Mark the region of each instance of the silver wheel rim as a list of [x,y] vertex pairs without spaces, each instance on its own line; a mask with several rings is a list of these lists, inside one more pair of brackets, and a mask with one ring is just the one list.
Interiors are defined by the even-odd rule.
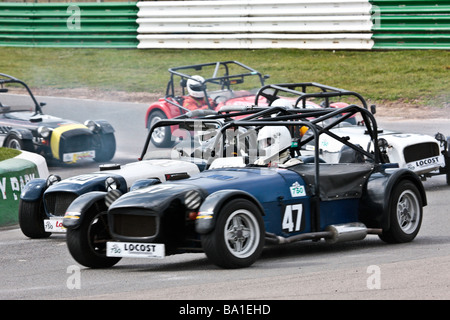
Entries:
[[228,251],[234,256],[238,258],[246,258],[255,252],[259,244],[260,232],[257,220],[251,212],[243,209],[239,209],[232,213],[227,219],[224,230],[225,241]]
[[415,193],[410,190],[404,190],[400,196],[397,203],[397,217],[399,225],[402,231],[407,234],[412,234],[416,230],[418,225],[420,221],[420,208],[418,199]]
[[[159,127],[155,129],[152,134],[152,138],[155,143],[159,144],[163,142],[165,138],[165,128],[163,127]],[[150,126],[150,130],[156,122],[162,119],[162,118],[158,116],[154,116],[151,121]]]

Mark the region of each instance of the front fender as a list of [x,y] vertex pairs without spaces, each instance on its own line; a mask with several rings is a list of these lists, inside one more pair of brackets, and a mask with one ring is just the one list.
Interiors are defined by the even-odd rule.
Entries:
[[5,137],[4,141],[7,141],[7,138],[13,134],[17,135],[21,140],[31,140],[33,139],[33,135],[31,131],[27,129],[18,128],[14,128],[10,130]]
[[116,132],[115,131],[113,127],[108,121],[104,120],[95,120],[95,122],[99,124],[101,128],[101,132],[105,134],[112,133]]
[[366,191],[361,199],[361,203],[359,216],[359,220],[365,224],[368,228],[381,228],[385,230],[389,229],[390,225],[390,211],[391,195],[395,186],[402,180],[408,180],[415,184],[419,191],[422,199],[423,206],[427,206],[427,200],[425,190],[419,177],[413,172],[407,169],[400,169],[391,174],[387,174],[384,172],[380,172],[372,175],[368,182]]
[[20,196],[21,199],[27,201],[36,201],[42,198],[42,196],[47,187],[46,183],[46,179],[38,178],[36,178],[31,180],[26,184],[21,193]]
[[213,193],[208,196],[202,204],[199,209],[199,213],[196,219],[195,230],[200,234],[205,234],[210,232],[214,229],[217,216],[225,203],[233,198],[244,198],[249,200],[256,204],[262,213],[264,215],[264,209],[256,198],[252,195],[242,190],[229,189],[227,190],[220,190]]
[[97,191],[86,193],[76,198],[70,205],[67,210],[63,219],[63,226],[68,229],[75,229],[79,227],[82,223],[86,213],[94,204],[100,201],[104,204],[104,199],[107,193],[108,192]]

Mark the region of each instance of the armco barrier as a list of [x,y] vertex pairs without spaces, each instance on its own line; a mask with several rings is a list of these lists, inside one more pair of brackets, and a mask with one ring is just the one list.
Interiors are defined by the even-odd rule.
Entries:
[[18,209],[20,193],[27,182],[34,178],[43,177],[47,177],[49,173],[45,160],[42,156],[32,153],[22,151],[22,152],[19,156],[9,159],[0,162],[0,227],[16,224],[18,223]]
[[136,2],[83,3],[64,3],[0,3],[0,46],[71,47],[122,48],[137,48],[137,26],[136,22],[137,12]]
[[370,13],[371,6],[368,0],[282,0],[274,2],[270,0],[250,0],[244,1],[220,0],[218,1],[144,1],[136,3],[139,9],[137,22],[139,26],[138,30],[139,48],[194,48],[235,49],[281,48],[320,49],[369,49],[374,45],[370,37],[372,24]]
[[272,0],[213,0],[207,1],[155,1],[87,3],[0,3],[0,46],[81,47],[116,48],[155,48],[250,49],[273,48],[324,49],[450,49],[450,0],[280,0],[276,2]]

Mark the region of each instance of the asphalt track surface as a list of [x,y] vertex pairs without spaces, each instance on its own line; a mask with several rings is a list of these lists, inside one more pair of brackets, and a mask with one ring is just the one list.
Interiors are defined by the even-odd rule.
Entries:
[[[425,181],[429,205],[425,207],[422,227],[416,239],[410,243],[395,245],[387,245],[375,236],[369,236],[361,241],[330,245],[323,242],[300,242],[283,246],[267,247],[258,261],[248,269],[223,270],[210,263],[203,253],[170,256],[161,260],[123,259],[111,269],[94,270],[77,265],[67,250],[64,235],[52,235],[49,239],[33,240],[26,238],[17,226],[0,229],[0,300],[71,299],[189,300],[213,300],[225,301],[258,300],[319,300],[340,299],[351,300],[396,299],[421,300],[450,298],[450,218],[448,207],[449,188],[442,175]],[[88,119],[108,119],[116,130],[117,152],[113,162],[124,163],[135,161],[140,154],[146,135],[144,124],[146,104],[110,102],[86,100],[51,98],[40,98],[48,103],[44,111],[49,114],[80,121]],[[433,134],[438,131],[450,136],[450,119],[422,120],[412,120],[378,119],[381,127],[400,131]],[[66,177],[97,170],[98,164],[91,160],[72,166],[49,166],[50,171]],[[224,314],[224,308],[219,308],[214,312]]]

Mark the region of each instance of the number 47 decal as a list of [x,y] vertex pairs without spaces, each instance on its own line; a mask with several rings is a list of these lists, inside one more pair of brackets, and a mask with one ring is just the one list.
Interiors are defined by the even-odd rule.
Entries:
[[301,204],[294,204],[292,205],[287,205],[284,212],[282,220],[282,227],[283,231],[292,232],[296,232],[301,230],[301,225],[303,209],[303,205]]

